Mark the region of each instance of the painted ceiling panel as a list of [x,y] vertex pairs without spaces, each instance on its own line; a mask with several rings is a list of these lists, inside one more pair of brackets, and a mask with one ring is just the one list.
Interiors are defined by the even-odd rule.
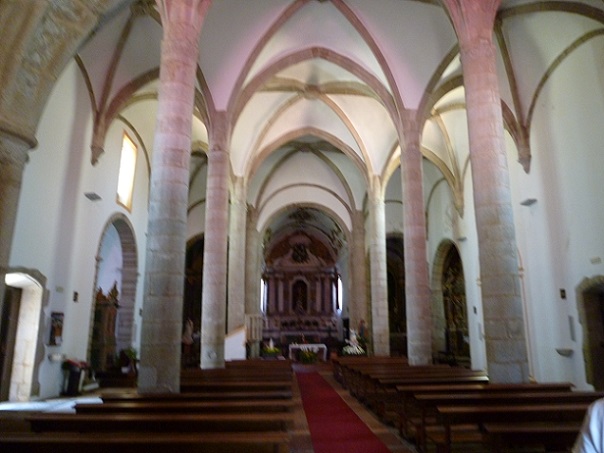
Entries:
[[369,2],[365,0],[351,0],[347,2],[359,17],[363,24],[374,38],[386,61],[393,75],[406,107],[417,108],[428,82],[445,56],[456,43],[456,38],[453,28],[441,7],[427,2],[401,1]]
[[[155,20],[148,16],[138,16],[134,21],[132,29],[128,35],[115,72],[115,77],[111,84],[110,98],[114,97],[123,87],[137,77],[159,66],[160,62],[160,45],[162,34],[161,26]],[[109,70],[108,63],[113,58],[123,30],[130,12],[126,10],[110,22],[86,44],[80,53],[94,88],[97,103],[102,94],[103,86],[106,82]]]
[[359,147],[344,123],[326,104],[318,100],[301,100],[287,110],[277,119],[261,142],[260,150],[274,142],[279,140],[286,134],[295,135],[296,131],[309,128],[313,128],[339,138],[339,139],[345,143],[357,154],[362,157]]
[[[248,80],[269,64],[281,58],[298,50],[319,47],[331,50],[356,62],[372,73],[385,84],[386,79],[373,53],[354,28],[330,2],[309,2],[283,25],[267,43],[265,47],[258,57],[249,75]],[[309,79],[308,83],[316,83]]]
[[249,1],[233,0],[220,0],[213,2],[203,26],[201,36],[200,57],[200,65],[212,94],[214,104],[218,110],[225,110],[234,89],[235,84],[259,39],[265,34],[270,26],[283,12],[291,4],[291,0]]
[[329,61],[319,58],[315,58],[294,64],[280,71],[277,76],[279,79],[290,80],[294,80],[301,83],[311,85],[320,85],[336,81],[340,83],[350,82],[363,83],[360,78],[354,75],[349,71]]
[[244,174],[245,169],[249,164],[248,159],[258,151],[257,142],[268,122],[272,120],[275,111],[289,99],[294,95],[290,92],[272,92],[260,91],[252,97],[243,110],[233,130],[233,135],[231,141],[231,162],[235,174],[240,175]]
[[361,139],[371,163],[374,174],[381,174],[388,160],[395,145],[398,141],[398,137],[394,124],[386,111],[380,103],[375,99],[363,96],[330,96],[342,110]]
[[[558,12],[543,12],[519,15],[506,19],[503,27],[511,57],[512,64],[517,75],[518,87],[525,117],[541,80],[552,63],[566,48],[583,35],[596,28],[601,28],[602,24],[590,19],[573,14]],[[552,26],[553,22],[559,26]]]
[[297,152],[289,155],[287,159],[280,164],[279,171],[270,175],[270,179],[267,183],[263,190],[261,203],[269,198],[276,192],[290,186],[318,186],[323,187],[327,190],[343,200],[348,205],[350,201],[346,189],[338,175],[331,169],[316,154],[309,152]]
[[277,193],[263,204],[261,214],[258,221],[258,226],[263,229],[274,215],[288,206],[295,205],[314,205],[318,199],[322,200],[322,205],[346,227],[350,230],[352,225],[350,215],[345,206],[331,193],[320,188],[307,186],[302,188],[298,187],[290,187]]

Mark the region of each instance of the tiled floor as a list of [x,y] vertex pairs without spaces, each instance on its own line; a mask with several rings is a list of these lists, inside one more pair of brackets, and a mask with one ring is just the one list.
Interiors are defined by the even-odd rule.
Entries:
[[[334,388],[343,399],[384,443],[393,453],[416,453],[414,447],[401,438],[394,428],[385,425],[337,383],[333,377],[331,367],[325,364],[316,365],[294,365],[294,367],[311,367],[322,375]],[[73,408],[76,402],[101,403],[100,397],[94,392],[87,395],[71,398],[60,398],[43,401],[20,403],[0,403],[0,432],[9,426],[17,426],[19,415],[28,412],[46,411],[57,412],[74,412]],[[292,436],[291,453],[313,453],[313,449],[308,426],[302,404],[299,389],[296,382],[294,382],[294,391],[295,413],[294,426],[291,432]]]

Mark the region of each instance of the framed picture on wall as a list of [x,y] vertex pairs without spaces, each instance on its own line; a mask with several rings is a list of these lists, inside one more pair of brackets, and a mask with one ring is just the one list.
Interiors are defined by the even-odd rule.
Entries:
[[51,312],[51,325],[49,342],[48,344],[52,346],[57,346],[61,345],[62,341],[62,333],[63,329],[64,313],[60,312]]

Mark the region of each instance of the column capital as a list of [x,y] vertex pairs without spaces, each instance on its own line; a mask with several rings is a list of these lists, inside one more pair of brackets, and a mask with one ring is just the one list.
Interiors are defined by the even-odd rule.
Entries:
[[194,36],[198,36],[202,26],[203,21],[212,3],[212,0],[192,0],[184,1],[162,0],[156,0],[158,10],[161,18],[162,26],[167,34],[171,34],[172,31],[180,29],[184,26],[194,27],[197,32]]
[[5,138],[15,143],[21,143],[18,146],[26,148],[28,150],[36,147],[38,143],[36,138],[19,129],[18,127],[5,121],[0,117],[0,140],[4,140]]
[[27,161],[28,157],[27,153],[31,148],[31,141],[27,141],[18,136],[13,135],[0,130],[0,166],[15,166],[22,168]]
[[228,115],[226,111],[220,111],[212,113],[210,120],[209,137],[210,147],[208,155],[217,152],[223,152],[228,153],[229,146],[230,124]]
[[496,14],[502,0],[443,0],[457,34],[461,47],[476,47],[485,42],[491,43]]

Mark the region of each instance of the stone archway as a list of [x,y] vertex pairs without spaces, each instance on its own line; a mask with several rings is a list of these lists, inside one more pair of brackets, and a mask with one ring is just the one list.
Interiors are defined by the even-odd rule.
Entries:
[[43,344],[46,330],[42,325],[43,310],[46,294],[45,286],[46,280],[39,272],[19,268],[9,271],[6,275],[6,298],[3,305],[3,311],[0,315],[1,320],[2,344],[3,353],[0,365],[0,401],[8,400],[13,401],[29,401],[33,395],[38,395],[40,390],[37,378],[39,366],[43,359],[44,348]]
[[576,290],[577,298],[577,307],[579,315],[579,320],[583,328],[582,347],[585,366],[586,379],[589,384],[593,385],[595,390],[604,390],[604,276],[591,277],[583,280]]
[[200,360],[200,342],[199,334],[201,327],[202,307],[201,303],[202,299],[203,282],[204,250],[204,237],[201,235],[189,240],[187,244],[185,264],[185,274],[183,308],[183,333],[189,320],[193,322],[188,329],[192,329],[193,337],[193,341],[192,345],[183,345],[181,357],[181,366],[185,368],[198,367]]
[[468,323],[463,265],[457,248],[452,241],[444,241],[439,247],[435,256],[432,284],[433,291],[432,302],[433,326],[433,352],[437,360],[466,365],[470,365],[470,357]]
[[[94,293],[95,297],[101,291],[105,294],[111,294],[116,289],[118,294],[117,299],[118,307],[115,324],[115,352],[131,348],[134,340],[136,328],[134,312],[138,279],[138,257],[133,228],[128,219],[122,214],[116,214],[106,224],[100,239],[96,257],[97,262],[96,269]],[[93,302],[93,310],[91,310],[91,340],[89,344],[89,358],[93,347],[92,342],[95,311],[95,302]]]
[[390,345],[390,351],[391,355],[407,355],[407,335],[405,281],[404,252],[404,245],[402,235],[389,235],[386,240],[387,258],[388,311],[389,319]]

